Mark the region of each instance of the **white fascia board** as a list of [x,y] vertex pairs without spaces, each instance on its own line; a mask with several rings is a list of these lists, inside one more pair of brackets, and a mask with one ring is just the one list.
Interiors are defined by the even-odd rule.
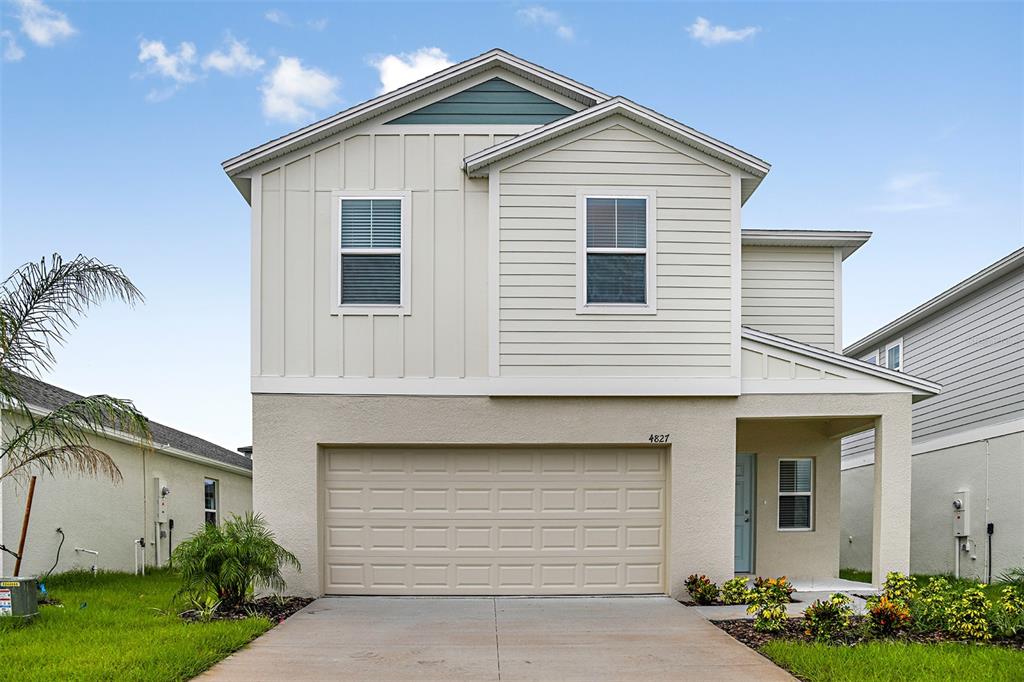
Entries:
[[[242,475],[251,478],[253,474],[251,470],[215,460],[187,451],[176,448],[168,444],[148,443],[137,437],[115,429],[105,428],[104,429],[91,431],[95,436],[112,440],[140,448],[147,447],[157,452],[181,459]],[[46,416],[51,411],[36,405],[28,404],[26,406],[30,413],[38,417]]]
[[723,161],[751,175],[757,182],[767,174],[771,166],[765,161],[703,133],[671,119],[622,97],[616,97],[604,102],[468,156],[464,160],[464,170],[472,177],[486,177],[490,165],[558,136],[589,125],[608,116],[621,115],[636,121]]
[[900,333],[917,322],[938,312],[991,282],[1003,276],[1018,267],[1024,266],[1024,246],[931,299],[881,328],[862,338],[844,349],[844,354],[859,356],[871,348],[881,346],[886,340]]
[[498,66],[503,67],[588,106],[607,100],[608,96],[590,87],[498,49],[494,49],[402,87],[347,109],[230,158],[222,163],[223,171],[232,177],[265,161],[316,141],[430,93],[445,88],[478,72]]
[[808,247],[831,247],[840,249],[843,261],[867,242],[873,234],[868,231],[805,230],[742,229],[742,242],[744,246],[785,246]]
[[593,396],[630,396],[637,397],[660,396],[692,397],[713,396],[739,396],[741,380],[734,378],[648,377],[526,377],[428,378],[308,377],[252,376],[252,393],[259,394],[387,395],[452,396],[543,396],[566,397]]
[[[892,370],[796,341],[744,326],[742,333],[744,338],[815,359],[822,362],[846,369],[855,371],[892,382],[903,387],[913,389],[914,394],[920,396],[930,396],[938,394],[942,387],[936,383],[898,371]],[[817,391],[824,394],[830,391]]]

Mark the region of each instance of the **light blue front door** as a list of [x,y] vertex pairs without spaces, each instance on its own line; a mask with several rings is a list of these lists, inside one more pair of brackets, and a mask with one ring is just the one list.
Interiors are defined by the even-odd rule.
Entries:
[[735,573],[753,573],[754,519],[755,461],[754,454],[738,454],[736,460],[735,517]]

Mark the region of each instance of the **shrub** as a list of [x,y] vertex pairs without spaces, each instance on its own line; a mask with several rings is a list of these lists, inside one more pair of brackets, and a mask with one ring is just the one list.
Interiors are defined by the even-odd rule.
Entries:
[[947,626],[947,611],[958,593],[945,577],[933,577],[918,592],[910,605],[913,627],[919,631],[926,632],[945,630]]
[[789,602],[793,587],[785,577],[775,579],[755,578],[755,586],[749,595],[747,613],[755,615],[753,628],[760,632],[777,632],[783,629],[787,616],[785,604]]
[[853,611],[850,597],[841,593],[836,593],[826,600],[816,600],[804,611],[805,621],[805,633],[816,641],[822,643],[834,642],[849,625]]
[[173,553],[174,564],[181,574],[182,584],[179,594],[187,595],[194,602],[210,598],[226,607],[237,606],[252,598],[255,591],[261,589],[283,590],[286,585],[280,570],[287,565],[299,570],[300,566],[295,556],[278,545],[262,517],[248,512],[244,517],[233,515],[221,525],[208,524],[177,546]]
[[724,604],[731,605],[739,605],[748,603],[752,592],[747,585],[747,578],[743,577],[736,577],[724,582],[721,589],[721,600]]
[[693,574],[687,578],[684,584],[691,597],[697,604],[706,605],[711,604],[716,601],[719,595],[719,590],[713,581],[705,575],[701,575]]
[[914,596],[914,583],[910,577],[898,572],[891,572],[887,574],[883,587],[883,594],[892,602],[900,605],[905,608],[909,608],[911,601]]
[[773,595],[778,603],[789,603],[791,600],[791,595],[795,589],[785,576],[775,578],[769,578],[757,577],[754,581],[754,592],[761,590],[769,594]]
[[946,611],[948,631],[957,636],[969,639],[986,640],[991,638],[988,616],[991,605],[981,587],[970,587],[954,599]]
[[891,600],[886,594],[868,600],[868,622],[870,631],[876,635],[885,636],[891,636],[903,629],[909,624],[911,619],[908,607],[900,603]]

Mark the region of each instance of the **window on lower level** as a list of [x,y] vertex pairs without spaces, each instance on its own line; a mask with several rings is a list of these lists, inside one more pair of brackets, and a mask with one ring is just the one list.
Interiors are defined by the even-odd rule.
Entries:
[[216,525],[218,522],[218,480],[206,478],[204,481],[204,515],[205,523]]
[[403,197],[341,197],[339,202],[340,246],[339,252],[340,290],[340,306],[400,306],[403,302]]
[[813,459],[809,458],[779,459],[778,530],[812,530],[813,512]]

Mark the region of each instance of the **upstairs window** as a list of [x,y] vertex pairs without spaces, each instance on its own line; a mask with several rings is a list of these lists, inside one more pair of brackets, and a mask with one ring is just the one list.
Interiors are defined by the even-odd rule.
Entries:
[[646,195],[630,196],[581,196],[582,224],[580,263],[582,268],[579,302],[580,312],[615,312],[654,311],[653,260],[653,232],[651,202],[653,197]]
[[886,367],[893,370],[902,371],[902,340],[889,344],[885,347],[884,358]]
[[800,458],[798,459],[780,459],[778,463],[779,467],[778,530],[812,530],[813,506],[813,458]]
[[383,308],[396,312],[405,302],[406,256],[405,249],[406,235],[405,196],[341,196],[339,200],[338,261],[337,279],[339,295],[338,302],[341,308],[355,307],[362,311],[368,308]]

